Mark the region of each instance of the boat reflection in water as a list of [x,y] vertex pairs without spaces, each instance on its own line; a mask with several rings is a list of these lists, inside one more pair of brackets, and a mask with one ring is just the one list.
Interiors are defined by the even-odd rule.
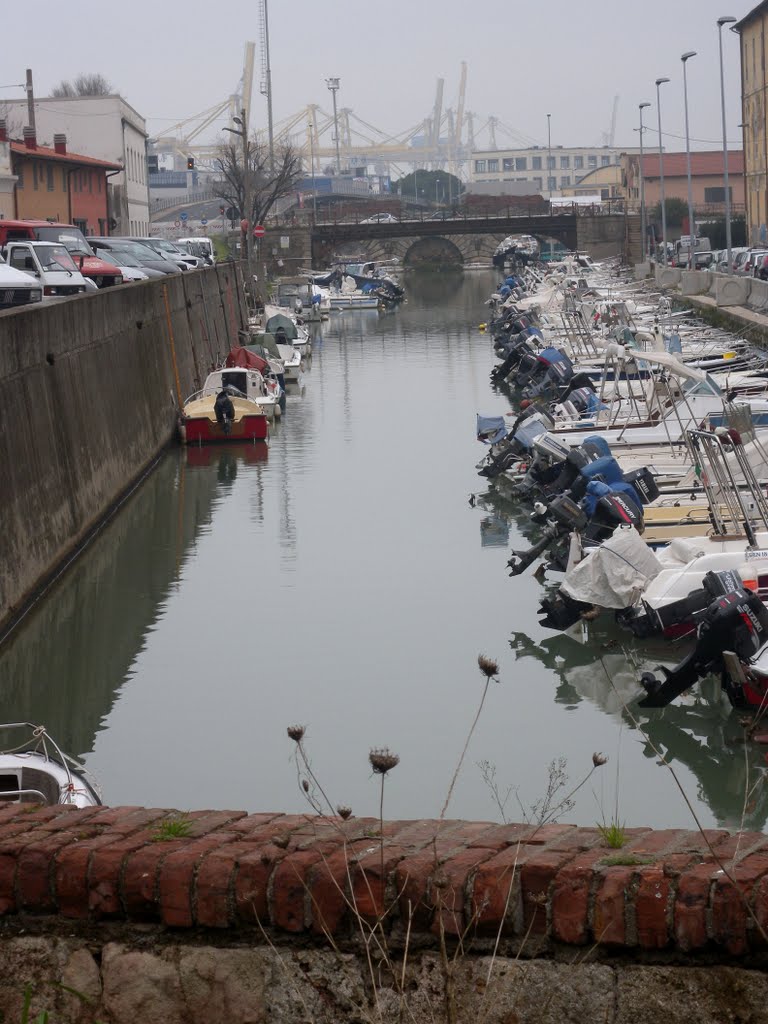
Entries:
[[[706,803],[720,826],[732,829],[742,827],[746,789],[748,793],[743,828],[762,832],[768,819],[768,786],[764,782],[766,750],[760,743],[745,742],[739,713],[732,710],[722,694],[719,681],[712,679],[697,687],[684,700],[661,709],[640,709],[635,701],[645,694],[639,684],[640,673],[664,663],[672,665],[678,652],[667,647],[655,652],[653,648],[621,643],[628,636],[616,627],[603,629],[597,634],[593,623],[589,645],[583,645],[566,635],[558,634],[536,643],[523,633],[511,633],[510,644],[518,659],[535,658],[559,677],[555,701],[572,709],[584,700],[622,722],[630,731],[640,730],[645,738],[643,753],[649,758],[658,759],[657,751],[674,767],[676,762],[685,765],[698,780],[698,793],[689,795]],[[595,656],[595,647],[607,648],[600,658]]]

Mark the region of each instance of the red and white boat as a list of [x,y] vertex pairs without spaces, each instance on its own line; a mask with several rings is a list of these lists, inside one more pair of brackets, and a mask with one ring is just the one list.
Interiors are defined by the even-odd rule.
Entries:
[[[276,397],[271,395],[261,371],[267,364],[253,353],[240,349],[232,352],[228,358],[228,365],[209,374],[202,389],[188,398],[184,404],[180,431],[183,442],[187,444],[204,444],[225,442],[266,441],[269,432],[268,421],[275,413]],[[217,414],[216,400],[225,391],[231,403],[231,414],[224,423]]]

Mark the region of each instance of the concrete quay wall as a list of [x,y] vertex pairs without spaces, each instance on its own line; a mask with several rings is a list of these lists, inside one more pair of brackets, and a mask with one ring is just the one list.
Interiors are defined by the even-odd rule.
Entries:
[[[621,851],[608,849],[596,828],[428,820],[386,821],[231,811],[180,812],[148,808],[26,809],[10,806],[0,809],[0,957],[6,968],[0,980],[0,1013],[15,1021],[25,985],[34,992],[33,1007],[68,1021],[127,1024],[150,1019],[187,1024],[226,1022],[329,1022],[458,1020],[572,1022],[591,1020],[648,1024],[686,1019],[695,1004],[697,1024],[764,1020],[768,996],[768,835],[632,828]],[[185,836],[162,824],[182,819]],[[453,991],[456,1015],[445,1009]],[[89,1000],[76,999],[62,984]]]
[[0,626],[13,620],[31,596],[88,535],[173,437],[177,422],[179,395],[183,401],[204,379],[211,362],[228,351],[245,319],[241,276],[238,264],[225,264],[218,267],[110,289],[76,299],[10,311],[0,316]]

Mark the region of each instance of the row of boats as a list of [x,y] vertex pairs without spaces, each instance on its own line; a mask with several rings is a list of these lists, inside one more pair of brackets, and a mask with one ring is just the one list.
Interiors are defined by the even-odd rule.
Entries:
[[517,261],[490,300],[488,325],[496,361],[490,374],[493,387],[508,396],[511,408],[504,416],[477,416],[477,438],[489,447],[476,468],[497,493],[527,512],[521,525],[529,546],[512,551],[507,568],[516,577],[532,568],[547,587],[540,601],[540,624],[552,630],[576,631],[589,642],[589,621],[606,612],[635,637],[686,641],[686,655],[668,666],[638,676],[637,696],[642,707],[664,707],[701,679],[715,674],[732,705],[762,714],[768,706],[768,366],[764,352],[722,330],[704,325],[685,309],[675,310],[667,299],[621,277],[618,266],[575,255],[548,267],[526,259]]

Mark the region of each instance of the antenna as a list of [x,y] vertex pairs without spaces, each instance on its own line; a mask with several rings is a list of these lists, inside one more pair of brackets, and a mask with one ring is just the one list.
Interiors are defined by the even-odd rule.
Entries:
[[614,147],[614,142],[619,102],[620,96],[615,94],[613,101],[611,121],[609,131],[602,133],[602,144],[605,146]]

